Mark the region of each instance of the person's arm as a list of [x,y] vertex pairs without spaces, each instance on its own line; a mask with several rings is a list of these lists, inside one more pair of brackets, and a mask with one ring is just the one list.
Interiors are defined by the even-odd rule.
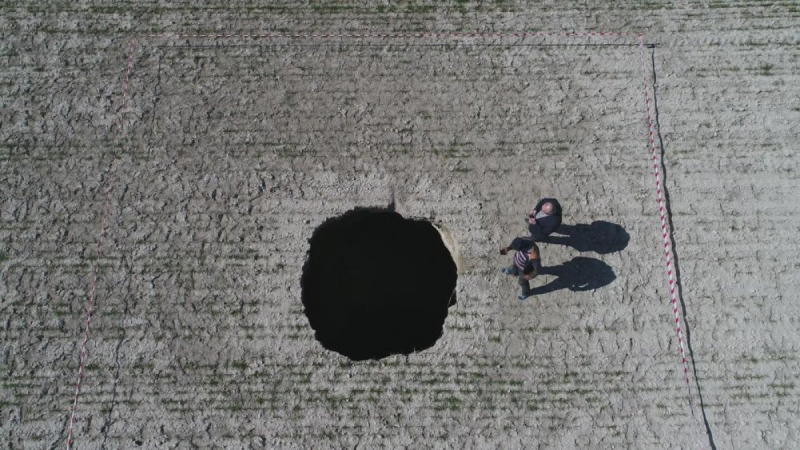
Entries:
[[529,281],[533,278],[538,275],[541,270],[541,262],[538,258],[533,260],[528,260],[523,270],[523,275],[525,279]]
[[[544,217],[538,220],[536,224],[539,232],[542,236],[546,236],[552,233],[557,230],[561,223],[561,216],[550,216]],[[532,224],[529,228],[533,227]]]
[[529,225],[536,225],[538,221],[536,217],[541,211],[544,204],[548,202],[555,202],[553,206],[557,205],[557,201],[553,199],[548,198],[544,198],[539,201],[536,205],[533,210],[528,217],[528,221]]
[[532,239],[537,240],[544,238],[547,235],[544,231],[540,222],[547,218],[544,218],[529,225],[528,229],[531,235]]
[[530,248],[533,244],[533,242],[527,239],[522,238],[520,237],[516,237],[507,248],[517,251],[524,251]]
[[500,253],[504,255],[511,250],[520,251],[524,251],[530,248],[534,244],[529,239],[525,239],[518,237],[513,240],[509,246],[504,247],[500,249]]
[[541,211],[542,206],[546,201],[546,199],[541,199],[536,205],[530,215],[534,216],[539,212]]

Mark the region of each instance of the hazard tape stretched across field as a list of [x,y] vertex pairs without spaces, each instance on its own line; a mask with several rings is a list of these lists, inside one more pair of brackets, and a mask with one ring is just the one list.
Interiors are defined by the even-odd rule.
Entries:
[[[111,194],[113,190],[114,170],[114,164],[113,159],[104,186],[106,196],[101,219],[98,242],[94,263],[92,267],[91,284],[87,304],[87,314],[85,322],[84,335],[79,354],[79,361],[77,377],[72,407],[70,413],[67,429],[66,448],[70,450],[73,445],[73,439],[74,421],[84,376],[84,370],[88,356],[88,344],[91,328],[91,324],[95,309],[97,288],[99,272],[99,260],[102,255],[106,236],[106,225],[111,205]],[[124,123],[124,117],[126,110],[127,95],[130,76],[132,70],[136,39],[132,39],[130,43],[127,67],[122,87],[120,111],[119,109],[114,140],[114,146],[118,145]]]
[[644,80],[644,101],[646,113],[646,121],[648,132],[648,148],[651,152],[656,192],[656,197],[660,219],[660,229],[663,240],[663,246],[670,299],[674,320],[680,354],[682,362],[690,409],[692,415],[694,415],[694,409],[688,364],[685,349],[677,295],[678,283],[673,262],[673,256],[670,238],[671,232],[670,223],[667,217],[668,213],[664,200],[661,171],[660,167],[663,163],[655,137],[654,123],[648,86],[648,72],[644,57],[644,42],[643,35],[638,35],[639,50]]
[[594,37],[633,36],[627,32],[593,32],[585,31],[583,32],[423,32],[401,33],[240,33],[174,34],[169,33],[163,34],[153,34],[144,36],[150,38],[161,38],[165,39],[176,38],[198,39],[207,38],[234,38],[257,39],[288,38],[297,39],[328,39],[332,38],[359,39],[399,39],[422,38],[502,38],[506,37],[523,38],[538,36],[539,37]]

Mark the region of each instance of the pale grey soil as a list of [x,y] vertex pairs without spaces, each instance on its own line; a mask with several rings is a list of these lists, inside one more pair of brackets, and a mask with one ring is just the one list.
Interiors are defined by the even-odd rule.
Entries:
[[[87,363],[73,434],[78,448],[379,448],[697,448],[710,446],[704,414],[718,448],[798,448],[800,313],[798,302],[798,150],[800,26],[798,5],[694,4],[669,9],[624,3],[608,9],[461,4],[377,8],[347,4],[313,8],[292,3],[266,8],[240,2],[157,8],[149,3],[103,7],[50,2],[37,7],[5,4],[0,19],[0,337],[0,448],[64,447],[107,186],[112,186]],[[325,219],[357,206],[387,205],[393,198],[401,214],[432,219],[451,232],[462,254],[457,296],[438,344],[422,353],[357,364],[321,348],[301,311],[299,277],[310,234]],[[543,263],[552,267],[579,257],[594,258],[614,270],[613,283],[585,291],[559,290],[518,302],[516,282],[498,272],[509,260],[496,251],[525,230],[522,218],[541,195],[560,198],[569,225],[602,220],[623,226],[631,240],[621,252],[601,254],[543,243]],[[695,365],[690,364],[694,418],[690,410],[669,299],[645,117],[643,78],[654,71],[668,192]],[[608,30],[634,33],[621,37],[381,38],[153,38],[145,34],[170,32],[385,32],[422,31],[517,31]],[[120,101],[131,37],[136,35],[127,104],[119,131]],[[636,32],[649,44],[641,62]],[[544,275],[533,286],[555,279]]]

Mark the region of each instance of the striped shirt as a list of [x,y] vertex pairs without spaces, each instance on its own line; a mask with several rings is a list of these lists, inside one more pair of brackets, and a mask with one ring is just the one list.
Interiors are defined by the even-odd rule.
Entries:
[[530,249],[522,251],[517,251],[514,257],[514,262],[516,266],[519,270],[523,271],[527,265],[529,260],[539,260],[539,253],[537,245],[533,245]]

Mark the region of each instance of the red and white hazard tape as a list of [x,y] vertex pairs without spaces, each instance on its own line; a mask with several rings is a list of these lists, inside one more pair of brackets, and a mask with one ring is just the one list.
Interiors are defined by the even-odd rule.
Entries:
[[671,247],[670,237],[671,231],[663,196],[660,165],[662,163],[656,142],[652,114],[650,96],[648,88],[648,72],[644,57],[644,42],[643,35],[638,36],[641,63],[644,75],[644,98],[649,139],[648,146],[652,156],[653,172],[655,179],[656,196],[660,220],[660,227],[663,240],[663,246],[670,297],[674,318],[679,350],[682,361],[685,381],[687,388],[690,409],[693,415],[694,411],[688,363],[686,356],[682,330],[681,326],[677,294],[678,282],[675,275]]
[[386,38],[391,39],[428,38],[501,38],[505,37],[524,38],[537,36],[542,37],[552,36],[573,37],[596,37],[629,36],[633,34],[626,32],[602,32],[585,31],[581,32],[421,32],[399,33],[236,33],[232,34],[222,33],[190,34],[174,34],[170,33],[145,35],[147,38],[239,38],[258,39],[281,38],[304,39],[312,39],[316,38],[325,39],[335,38],[376,39]]
[[[74,421],[84,376],[84,370],[88,356],[88,343],[90,335],[92,318],[95,310],[96,295],[99,271],[99,259],[102,255],[106,236],[106,224],[111,205],[111,194],[113,190],[114,169],[113,161],[105,185],[105,191],[106,197],[103,211],[101,217],[100,231],[94,263],[92,269],[92,280],[88,300],[83,341],[80,348],[78,372],[73,401],[67,429],[66,449],[70,450],[73,445],[73,439]],[[130,45],[127,66],[121,96],[121,103],[117,123],[114,141],[115,146],[119,143],[119,139],[122,132],[123,118],[126,111],[127,94],[129,83],[130,74],[132,70],[136,39],[132,39]]]

